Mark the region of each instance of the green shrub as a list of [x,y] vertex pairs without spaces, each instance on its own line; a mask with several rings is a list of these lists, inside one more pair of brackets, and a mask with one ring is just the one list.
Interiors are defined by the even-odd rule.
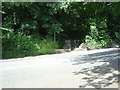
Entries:
[[95,27],[93,29],[92,27],[89,33],[89,35],[86,35],[85,42],[87,44],[88,48],[92,49],[101,48],[108,47],[110,44],[110,37],[108,33],[107,34],[106,30],[101,30],[97,31],[99,30]]
[[29,56],[33,55],[37,55],[39,53],[37,52],[38,50],[36,46],[32,41],[30,36],[27,36],[20,32],[16,34],[13,32],[11,33],[9,33],[9,37],[4,38],[3,36],[2,49],[2,56],[3,60],[5,58],[15,58]]
[[88,48],[92,49],[96,49],[100,48],[100,44],[97,42],[95,41],[97,40],[93,39],[87,44]]
[[29,35],[29,36],[26,35],[21,32],[20,32],[16,34],[14,32],[10,32],[8,33],[3,35],[2,50],[2,58],[5,59],[12,58],[16,58],[30,56],[41,55],[45,54],[49,54],[54,53],[54,51],[57,47],[58,49],[58,45],[56,42],[56,44],[51,40],[53,39],[47,38],[42,40],[39,38],[31,38],[33,37]]
[[120,32],[115,32],[116,37],[117,41],[117,42],[120,46]]
[[47,38],[45,39],[44,39],[41,41],[39,45],[40,49],[39,50],[39,54],[47,54],[54,53],[54,50],[58,48],[58,44],[57,43],[55,44],[51,38]]

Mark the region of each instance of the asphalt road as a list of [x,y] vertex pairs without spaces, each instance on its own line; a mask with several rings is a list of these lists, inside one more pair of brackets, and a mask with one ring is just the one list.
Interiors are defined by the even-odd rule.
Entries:
[[85,51],[74,51],[66,53],[59,54],[45,55],[30,57],[21,58],[4,60],[0,61],[1,70],[0,70],[2,73],[2,88],[118,88],[118,55],[119,53],[118,48],[110,48],[108,49],[104,49]]

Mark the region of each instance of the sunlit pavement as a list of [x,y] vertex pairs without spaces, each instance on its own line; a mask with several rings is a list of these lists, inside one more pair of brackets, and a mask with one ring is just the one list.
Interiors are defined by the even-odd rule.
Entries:
[[119,52],[118,49],[120,50],[119,48],[110,48],[108,49],[104,49],[85,51],[74,51],[66,53],[59,54],[45,55],[29,57],[15,59],[3,60],[0,63],[2,74],[2,88],[118,88],[118,56]]

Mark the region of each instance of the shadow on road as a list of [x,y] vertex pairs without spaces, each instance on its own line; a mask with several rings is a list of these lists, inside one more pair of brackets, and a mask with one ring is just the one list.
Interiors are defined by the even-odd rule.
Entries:
[[[86,80],[86,83],[82,85],[78,86],[81,88],[85,88],[87,86],[92,86],[96,88],[106,87],[107,86],[115,82],[118,82],[118,72],[116,73],[112,72],[114,71],[118,71],[118,66],[120,61],[118,55],[120,52],[120,50],[111,50],[113,51],[101,52],[92,54],[84,55],[82,58],[81,56],[76,58],[75,60],[72,60],[76,63],[73,65],[78,65],[88,63],[90,63],[94,65],[93,68],[85,68],[80,71],[76,71],[72,73],[76,74],[74,75],[85,74],[85,77],[82,79]],[[99,63],[103,62],[102,63],[104,64],[96,66],[95,67],[96,62]]]

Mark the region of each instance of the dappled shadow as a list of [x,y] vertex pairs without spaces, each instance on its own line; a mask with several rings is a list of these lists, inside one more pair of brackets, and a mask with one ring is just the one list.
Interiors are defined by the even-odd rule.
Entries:
[[[82,70],[73,72],[75,75],[84,74],[85,74],[85,77],[81,79],[86,80],[86,83],[79,86],[81,88],[85,88],[87,86],[92,86],[96,88],[106,87],[107,86],[115,82],[117,83],[118,81],[118,66],[120,61],[118,55],[120,52],[120,50],[111,50],[113,51],[102,52],[91,54],[86,55],[78,57],[73,60],[73,62],[76,62],[72,65],[81,65],[87,63],[93,64],[93,66],[88,68],[84,67]],[[103,63],[100,65],[94,65],[97,63]]]

